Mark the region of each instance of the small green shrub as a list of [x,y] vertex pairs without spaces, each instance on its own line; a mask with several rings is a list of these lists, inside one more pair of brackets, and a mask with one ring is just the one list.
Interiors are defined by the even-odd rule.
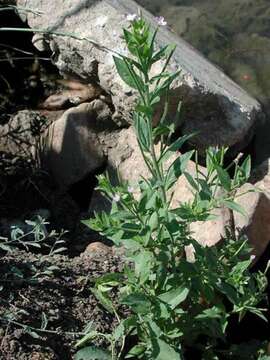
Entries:
[[[65,233],[65,230],[58,233],[54,230],[48,231],[46,227],[49,223],[38,215],[34,220],[26,220],[24,224],[11,226],[10,235],[9,237],[0,236],[0,258],[8,253],[11,253],[18,249],[29,251],[32,250],[42,250],[48,254],[43,256],[43,257],[56,255],[64,252],[67,248],[63,246],[66,241],[62,238]],[[55,271],[60,269],[55,265],[45,266],[41,271],[33,264],[26,267],[28,268],[27,275],[16,266],[11,265],[7,267],[6,271],[2,272],[0,282],[0,293],[4,288],[6,284],[11,284],[20,282],[35,283],[46,277],[54,276]]]
[[[179,76],[179,72],[173,73],[168,72],[168,64],[173,54],[174,46],[168,46],[155,50],[155,41],[157,30],[153,32],[141,16],[132,19],[130,29],[124,29],[124,37],[131,56],[114,57],[115,64],[122,81],[138,91],[139,100],[134,112],[134,126],[142,155],[151,175],[149,179],[142,178],[139,183],[140,199],[135,199],[132,186],[120,181],[119,186],[113,186],[108,176],[100,175],[98,188],[112,203],[110,215],[103,212],[84,223],[113,241],[115,245],[125,247],[126,251],[127,265],[123,274],[108,274],[98,279],[95,288],[91,290],[107,310],[116,314],[120,323],[113,334],[101,335],[94,330],[90,331],[77,345],[81,347],[99,336],[106,336],[111,342],[111,359],[127,358],[125,359],[174,360],[184,359],[188,349],[199,350],[203,359],[218,359],[222,349],[229,349],[226,339],[226,330],[229,318],[235,313],[241,321],[247,312],[253,313],[265,320],[264,310],[256,306],[265,297],[264,293],[267,283],[265,273],[251,274],[249,270],[253,259],[246,239],[232,237],[229,231],[226,239],[216,246],[204,247],[195,241],[190,230],[190,224],[195,221],[205,221],[212,217],[213,209],[225,206],[235,211],[244,212],[234,199],[236,191],[250,176],[250,158],[245,159],[242,165],[236,164],[233,178],[224,166],[225,148],[209,148],[206,153],[207,174],[201,173],[198,168],[195,178],[186,171],[186,167],[194,152],[193,150],[178,156],[165,172],[165,164],[187,140],[191,136],[184,136],[172,142],[171,138],[175,130],[174,121],[167,114],[169,100],[167,96],[174,80]],[[176,209],[171,209],[169,192],[173,187],[180,176],[185,176],[194,192],[193,202],[180,202]],[[119,303],[128,307],[131,313],[127,318],[121,319],[110,299],[109,293],[114,288],[118,289]],[[157,125],[153,127],[152,122],[155,105],[165,98],[164,112]],[[152,77],[150,71],[153,65],[161,59],[165,65],[160,73]],[[137,340],[133,347],[124,354],[125,340],[128,335]],[[92,359],[92,346],[77,355],[78,359]],[[161,145],[158,153],[155,144]]]
[[64,251],[67,249],[62,245],[66,242],[62,238],[65,232],[65,231],[58,233],[54,230],[49,232],[46,227],[49,223],[44,219],[38,215],[35,220],[26,220],[24,226],[15,225],[11,227],[10,236],[6,237],[0,236],[0,250],[7,252],[12,252],[14,249],[19,248],[24,249],[28,251],[32,248],[33,249],[47,249],[49,255],[53,255]]

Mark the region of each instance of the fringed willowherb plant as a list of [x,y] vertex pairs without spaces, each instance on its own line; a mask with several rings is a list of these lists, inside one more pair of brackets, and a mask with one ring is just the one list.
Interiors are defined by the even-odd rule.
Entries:
[[[263,298],[267,282],[265,273],[251,274],[249,270],[253,258],[246,240],[242,238],[237,239],[229,235],[221,244],[210,247],[204,247],[194,240],[190,231],[190,224],[195,221],[204,221],[212,217],[213,209],[225,206],[240,212],[244,212],[234,200],[236,189],[248,179],[250,172],[250,159],[248,158],[240,165],[236,164],[233,178],[229,177],[228,168],[224,167],[225,148],[211,148],[206,151],[207,175],[197,170],[195,178],[184,170],[195,151],[191,151],[178,156],[165,172],[165,165],[190,136],[184,136],[172,142],[171,138],[175,130],[174,120],[169,117],[167,113],[169,99],[168,94],[173,81],[179,76],[179,72],[170,73],[167,69],[174,50],[174,46],[166,46],[157,50],[155,46],[156,31],[152,32],[149,26],[141,16],[133,16],[129,30],[124,28],[124,37],[131,56],[114,57],[115,64],[122,81],[138,91],[139,99],[133,117],[137,140],[145,163],[151,175],[148,179],[142,178],[139,183],[140,196],[139,200],[135,199],[131,184],[121,183],[114,187],[107,176],[100,174],[98,188],[112,203],[110,215],[103,212],[84,223],[113,241],[116,246],[123,246],[126,250],[127,265],[123,274],[108,274],[98,279],[93,292],[107,310],[115,314],[119,323],[113,334],[100,334],[93,329],[76,346],[81,347],[92,341],[96,337],[105,336],[112,344],[109,354],[92,346],[84,348],[77,353],[77,359],[125,359],[175,360],[184,359],[190,348],[199,350],[202,359],[217,359],[229,348],[226,344],[226,328],[231,314],[238,314],[240,321],[249,311],[264,319],[264,310],[256,306]],[[193,202],[180,202],[177,208],[171,210],[169,193],[180,176],[185,176],[194,192]],[[118,287],[119,303],[130,308],[130,314],[127,318],[121,319],[109,297],[110,289]],[[160,102],[161,98],[165,99],[164,112],[155,128],[152,124],[155,105]],[[159,74],[151,77],[151,67],[161,59],[165,65]],[[135,341],[134,346],[126,350],[125,340],[128,335]],[[154,144],[160,144],[157,152]]]

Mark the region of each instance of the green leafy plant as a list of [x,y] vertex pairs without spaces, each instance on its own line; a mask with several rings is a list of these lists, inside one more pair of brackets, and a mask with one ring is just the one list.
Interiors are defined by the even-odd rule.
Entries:
[[[62,230],[59,234],[54,230],[48,231],[46,226],[50,223],[38,215],[34,220],[26,220],[24,224],[11,226],[10,236],[6,237],[0,236],[0,256],[5,254],[14,252],[17,249],[22,249],[27,251],[34,250],[44,250],[48,253],[44,257],[63,253],[67,248],[63,246],[65,243],[63,236],[66,232]],[[39,282],[42,278],[53,276],[56,270],[59,270],[58,266],[54,265],[47,266],[40,270],[33,264],[29,265],[27,270],[27,275],[16,266],[11,266],[2,274],[0,282],[0,293],[4,288],[4,284],[8,284],[18,282],[34,283]]]
[[[139,99],[133,114],[134,126],[139,147],[150,175],[148,179],[142,178],[138,185],[140,196],[137,200],[133,187],[119,180],[119,186],[113,186],[108,176],[100,174],[98,188],[112,203],[110,214],[100,213],[84,223],[112,240],[114,244],[125,248],[127,263],[123,274],[108,274],[98,279],[92,292],[106,309],[116,315],[119,324],[114,333],[107,336],[113,347],[111,354],[112,359],[128,359],[175,360],[184,359],[190,348],[199,351],[203,359],[219,359],[220,348],[227,350],[226,329],[231,316],[236,313],[240,320],[250,311],[265,320],[264,310],[257,306],[263,298],[267,282],[265,273],[251,274],[249,270],[253,259],[246,238],[236,238],[230,234],[218,245],[210,247],[200,245],[192,236],[189,225],[196,221],[205,221],[213,217],[213,210],[224,206],[241,213],[245,212],[235,200],[236,190],[248,179],[250,172],[250,158],[245,159],[241,165],[235,164],[234,177],[229,176],[230,167],[224,167],[225,148],[209,148],[206,152],[207,173],[202,173],[197,165],[195,177],[185,171],[189,161],[197,152],[191,151],[176,156],[176,152],[192,135],[185,135],[172,142],[176,121],[168,115],[169,91],[180,72],[171,73],[167,68],[175,46],[167,46],[156,50],[155,41],[158,29],[153,32],[141,16],[135,16],[129,29],[124,29],[124,38],[131,56],[114,57],[116,68],[123,81],[138,92]],[[185,176],[193,190],[194,196],[191,202],[180,202],[177,208],[171,209],[171,195],[180,176]],[[129,316],[122,320],[109,297],[113,288],[118,290],[120,304],[129,308]],[[76,347],[81,347],[103,335],[92,329]],[[153,127],[153,119],[156,105],[164,100],[164,110],[157,125]],[[90,344],[87,348],[79,351],[78,359],[95,359],[94,351]],[[160,74],[152,75],[152,67],[158,60],[164,64]],[[126,336],[134,338],[134,346],[124,352]]]
[[62,238],[66,232],[62,230],[59,234],[54,230],[49,232],[46,227],[49,223],[44,219],[38,215],[35,220],[26,220],[22,227],[17,225],[11,226],[10,236],[6,237],[0,236],[0,250],[11,252],[16,248],[22,248],[28,251],[31,248],[42,249],[40,248],[48,249],[49,255],[53,255],[64,251],[67,249],[62,245],[66,242]]

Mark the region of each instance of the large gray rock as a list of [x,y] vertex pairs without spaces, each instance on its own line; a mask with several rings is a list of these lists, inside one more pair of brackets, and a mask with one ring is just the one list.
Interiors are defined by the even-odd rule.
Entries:
[[[123,26],[129,26],[124,14],[137,12],[138,4],[131,0],[65,0],[46,1],[38,0],[17,0],[18,5],[41,11],[41,15],[27,13],[28,24],[33,28],[73,34],[84,40],[80,41],[71,36],[62,36],[44,35],[44,40],[52,50],[55,63],[61,72],[77,75],[85,79],[97,79],[103,88],[110,92],[115,110],[113,116],[115,121],[120,122],[126,121],[131,122],[131,112],[136,96],[133,90],[126,86],[117,74],[110,49],[122,54],[126,54],[126,47],[121,37]],[[158,34],[157,41],[158,47],[173,42],[178,46],[170,64],[170,70],[182,70],[182,77],[175,81],[172,104],[170,111],[175,113],[175,106],[179,100],[184,100],[186,114],[182,128],[183,133],[187,133],[197,130],[201,131],[194,141],[197,148],[202,149],[209,145],[221,145],[236,146],[237,150],[245,146],[253,132],[254,125],[261,111],[260,104],[239,87],[220,70],[208,61],[192,47],[167,29],[163,27]],[[142,11],[144,15],[154,28],[158,24],[153,16],[146,11]],[[161,68],[161,62],[154,71]]]
[[99,134],[101,133],[104,126],[103,122],[110,116],[110,109],[100,100],[95,100],[90,103],[84,103],[68,110],[57,120],[49,127],[41,142],[41,151],[42,165],[52,174],[54,178],[61,187],[67,187],[83,179],[88,175],[94,172],[103,165],[105,159],[105,155],[99,139]]

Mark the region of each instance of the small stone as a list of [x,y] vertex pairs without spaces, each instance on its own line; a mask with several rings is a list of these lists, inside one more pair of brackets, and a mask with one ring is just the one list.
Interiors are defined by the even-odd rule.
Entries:
[[48,42],[47,44],[46,42],[43,34],[36,33],[35,35],[34,33],[32,40],[33,44],[39,51],[44,52],[42,51],[47,51],[49,48]]
[[112,248],[100,242],[94,242],[90,244],[89,244],[86,248],[83,254],[95,254],[97,253],[106,254],[104,255],[108,254],[108,255],[112,254]]

